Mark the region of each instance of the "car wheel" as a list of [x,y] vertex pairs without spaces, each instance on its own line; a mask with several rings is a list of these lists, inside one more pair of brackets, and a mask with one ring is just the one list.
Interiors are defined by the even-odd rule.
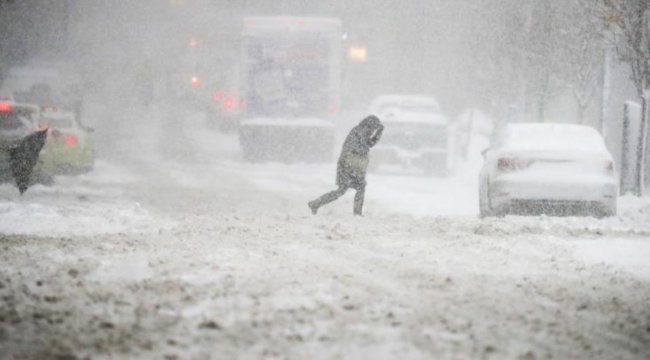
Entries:
[[493,213],[489,207],[488,203],[488,199],[487,188],[488,186],[486,182],[479,178],[479,217],[482,218],[493,216]]
[[617,211],[616,208],[607,208],[600,210],[596,211],[596,214],[595,214],[597,218],[602,218],[613,217],[617,215]]
[[92,165],[89,165],[79,168],[78,173],[82,174],[86,174],[92,172],[94,168],[94,166]]
[[490,217],[494,216],[492,212],[490,210],[486,209],[485,208],[481,206],[479,214],[479,217],[482,218]]
[[38,172],[35,177],[34,180],[35,183],[41,184],[46,186],[50,186],[54,184],[54,176],[50,174],[43,172]]

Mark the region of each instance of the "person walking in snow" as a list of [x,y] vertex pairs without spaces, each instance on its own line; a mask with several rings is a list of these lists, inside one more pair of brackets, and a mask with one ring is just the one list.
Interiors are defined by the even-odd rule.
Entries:
[[367,168],[369,161],[369,150],[378,142],[381,137],[384,127],[376,116],[370,115],[362,120],[359,124],[352,129],[346,138],[342,148],[341,154],[338,160],[336,182],[338,189],[327,193],[316,199],[307,203],[313,214],[316,214],[319,208],[339,198],[351,188],[356,190],[353,211],[355,215],[362,215],[362,211],[364,199],[366,183],[365,177]]
[[10,150],[10,169],[15,179],[21,195],[26,191],[29,186],[33,170],[38,162],[39,154],[44,146],[49,129],[45,128],[43,129],[32,133],[21,140],[18,145]]

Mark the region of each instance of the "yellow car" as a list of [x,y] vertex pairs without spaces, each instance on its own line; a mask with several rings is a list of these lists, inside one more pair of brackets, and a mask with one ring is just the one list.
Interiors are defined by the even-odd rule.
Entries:
[[41,154],[41,160],[46,171],[53,174],[71,174],[88,172],[93,169],[95,154],[93,136],[93,129],[84,127],[78,122],[74,113],[69,111],[65,111],[49,108],[44,108],[41,113],[41,118],[39,122],[39,127],[47,127],[51,130]]

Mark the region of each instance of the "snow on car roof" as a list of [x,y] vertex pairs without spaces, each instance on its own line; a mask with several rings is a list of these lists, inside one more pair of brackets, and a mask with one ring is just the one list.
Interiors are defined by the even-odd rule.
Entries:
[[375,110],[382,106],[389,105],[401,106],[426,105],[434,107],[438,111],[440,111],[440,106],[438,102],[435,98],[429,96],[419,95],[397,94],[389,94],[385,95],[382,95],[378,97],[373,101],[371,106],[371,110]]
[[390,94],[377,97],[373,102],[370,108],[370,113],[374,114],[379,117],[381,121],[400,123],[415,123],[441,125],[446,125],[450,122],[444,115],[440,114],[440,108],[438,103],[434,98],[421,95],[412,95]]
[[42,115],[43,118],[48,119],[75,119],[75,115],[73,112],[67,111],[55,110],[57,111],[42,111],[41,115]]
[[243,19],[245,35],[255,35],[270,31],[285,31],[289,29],[296,31],[310,31],[331,32],[338,34],[341,30],[342,23],[340,19],[336,18],[312,17],[275,16],[274,16],[251,16]]
[[390,111],[374,114],[379,117],[380,121],[388,123],[418,124],[431,125],[439,125],[441,126],[448,125],[449,121],[445,116],[436,113],[422,112],[402,111],[398,109],[391,109]]
[[501,148],[505,150],[516,151],[557,150],[596,153],[608,152],[605,146],[603,138],[594,128],[583,125],[559,123],[520,123],[516,124],[508,124],[505,129]]
[[317,118],[278,118],[260,117],[256,117],[240,121],[242,125],[255,126],[282,126],[305,127],[333,127],[333,124],[329,121]]

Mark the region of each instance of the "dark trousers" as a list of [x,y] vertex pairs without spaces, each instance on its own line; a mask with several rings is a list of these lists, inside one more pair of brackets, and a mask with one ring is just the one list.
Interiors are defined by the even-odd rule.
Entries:
[[322,206],[332,202],[339,198],[346,193],[348,189],[353,188],[357,191],[354,198],[354,206],[353,210],[355,215],[362,215],[362,211],[364,200],[365,192],[365,188],[366,184],[364,183],[353,187],[344,185],[339,185],[339,188],[333,191],[327,193],[318,198],[311,202],[310,201],[310,206],[318,208]]

